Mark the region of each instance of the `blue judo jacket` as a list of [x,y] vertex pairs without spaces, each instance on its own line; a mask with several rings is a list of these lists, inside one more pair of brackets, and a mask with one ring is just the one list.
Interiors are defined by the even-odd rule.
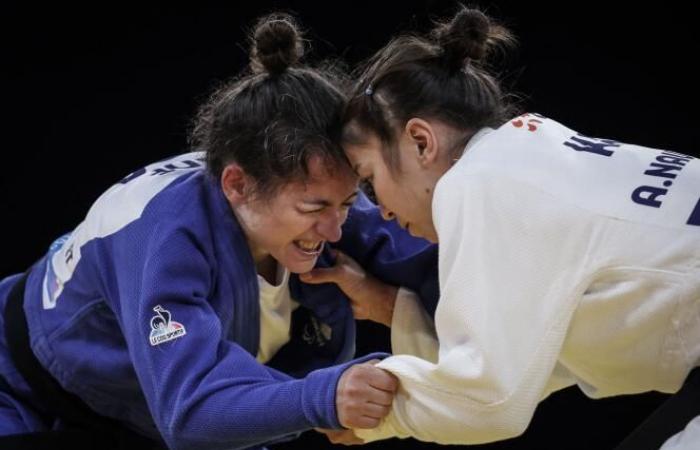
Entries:
[[[30,331],[31,346],[40,362],[66,390],[76,394],[98,413],[122,421],[143,434],[165,442],[169,448],[245,448],[279,440],[313,427],[340,428],[335,407],[336,383],[354,355],[355,324],[347,300],[334,285],[306,286],[294,275],[290,281],[291,296],[302,305],[293,314],[291,339],[266,366],[255,361],[259,342],[259,295],[256,271],[244,235],[217,183],[206,174],[201,153],[189,153],[147,166],[114,185],[97,200],[82,223],[73,232],[57,240],[30,271],[25,294],[25,310]],[[431,311],[437,300],[437,248],[424,241],[410,237],[393,222],[383,221],[376,207],[363,196],[351,210],[338,246],[383,280],[418,291]],[[27,387],[16,373],[3,374],[14,391],[26,393]],[[0,290],[0,306],[4,307],[10,279]],[[319,260],[320,266],[332,263],[326,251]]]

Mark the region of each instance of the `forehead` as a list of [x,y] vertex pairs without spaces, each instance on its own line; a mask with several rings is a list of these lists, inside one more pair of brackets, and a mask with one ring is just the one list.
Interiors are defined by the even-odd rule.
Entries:
[[344,199],[355,191],[357,186],[357,178],[349,164],[334,164],[330,165],[319,156],[311,156],[308,162],[308,176],[305,180],[291,183],[283,188],[289,192],[295,192],[299,194],[312,194],[330,198],[337,197]]
[[382,142],[374,133],[368,133],[361,141],[349,142],[344,143],[343,146],[346,155],[353,166],[364,163],[369,163],[382,158]]

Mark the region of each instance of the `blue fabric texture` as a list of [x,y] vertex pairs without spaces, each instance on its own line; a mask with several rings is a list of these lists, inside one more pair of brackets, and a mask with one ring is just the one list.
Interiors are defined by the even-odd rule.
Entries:
[[[97,413],[123,421],[145,435],[163,441],[169,448],[248,448],[284,439],[314,427],[339,428],[335,405],[335,390],[339,377],[349,364],[383,355],[369,355],[354,361],[355,324],[347,299],[334,285],[306,286],[295,276],[289,281],[292,295],[301,305],[293,315],[291,340],[266,367],[255,360],[260,333],[258,281],[245,237],[220,189],[203,169],[202,154],[190,153],[145,167],[113,186],[93,205],[84,222],[68,235],[59,238],[33,268],[26,283],[25,306],[32,347],[39,361],[65,389],[78,395]],[[383,280],[419,291],[429,307],[437,301],[437,248],[409,236],[393,223],[383,221],[374,205],[362,197],[352,209],[338,246]],[[0,344],[0,372],[14,391],[32,395],[12,368],[5,348]],[[14,278],[0,284],[0,308]],[[333,264],[327,251],[319,261],[319,265]],[[8,392],[0,392],[0,412],[7,401]]]

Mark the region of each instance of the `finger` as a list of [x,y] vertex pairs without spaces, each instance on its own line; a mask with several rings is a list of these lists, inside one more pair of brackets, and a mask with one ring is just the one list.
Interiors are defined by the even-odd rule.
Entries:
[[375,418],[367,416],[360,416],[354,419],[351,428],[366,429],[372,429],[377,427],[381,423],[380,419]]
[[363,405],[362,411],[362,415],[378,419],[382,419],[388,415],[391,410],[391,406],[384,405],[368,402]]
[[334,249],[335,253],[336,266],[337,265],[344,264],[350,262],[354,262],[355,260],[344,252],[338,249]]
[[334,444],[342,444],[342,437],[338,436],[334,434],[327,434],[326,436],[331,443]]
[[349,438],[351,439],[347,442],[343,444],[347,445],[361,445],[365,444],[365,441],[362,439],[356,436]]
[[367,309],[367,307],[351,301],[351,307],[354,317],[361,320],[366,319],[369,317]]
[[329,440],[333,443],[335,443],[340,440],[341,440],[341,436],[342,432],[337,430],[328,430],[322,433],[322,434],[326,435]]
[[349,435],[343,435],[342,437],[338,437],[335,441],[331,440],[331,442],[335,444],[339,444],[348,446],[349,445],[360,445],[364,444],[364,441],[353,434]]
[[326,436],[331,443],[336,444],[342,444],[343,442],[343,437],[336,434],[327,434]]
[[373,366],[374,371],[368,378],[368,383],[374,388],[393,393],[397,390],[398,386],[398,379],[391,373],[379,368]]
[[331,247],[329,247],[329,252],[331,257],[334,262],[334,266],[338,264],[338,258],[344,256],[343,252],[335,248]]
[[337,257],[335,266],[341,267],[354,272],[361,272],[364,278],[370,277],[358,262],[348,255],[341,252],[339,252],[338,259]]
[[332,282],[336,282],[342,279],[342,272],[339,266],[334,266],[327,268],[316,268],[309,272],[299,275],[300,279],[304,282],[310,284],[318,284]]
[[365,441],[356,436],[352,430],[344,430],[340,431],[334,430],[327,435],[329,441],[335,444],[352,445],[363,444]]
[[365,444],[363,440],[354,436],[350,437],[344,436],[328,436],[329,441],[333,444],[340,445],[347,445],[345,446],[354,445],[360,445]]
[[394,397],[394,393],[383,390],[373,388],[369,391],[365,393],[364,399],[366,402],[389,407],[393,402]]

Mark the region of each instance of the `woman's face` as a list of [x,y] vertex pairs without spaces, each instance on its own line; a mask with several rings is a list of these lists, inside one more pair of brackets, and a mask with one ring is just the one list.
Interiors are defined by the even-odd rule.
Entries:
[[319,158],[312,157],[309,162],[309,179],[305,182],[292,182],[282,187],[269,199],[233,199],[227,191],[226,168],[222,176],[224,189],[235,213],[246,235],[256,263],[270,256],[292,273],[305,273],[313,268],[325,242],[335,242],[341,238],[341,226],[347,218],[348,211],[357,196],[357,179],[349,168],[337,168],[331,174]]
[[369,183],[373,189],[377,202],[381,209],[383,217],[387,220],[395,219],[401,227],[405,228],[411,235],[424,238],[436,243],[438,238],[432,221],[432,196],[436,180],[432,174],[421,162],[419,151],[414,140],[404,134],[398,138],[398,155],[397,168],[393,172],[386,162],[382,153],[382,141],[376,136],[370,133],[363,144],[345,144],[344,148],[353,168],[363,183]]

